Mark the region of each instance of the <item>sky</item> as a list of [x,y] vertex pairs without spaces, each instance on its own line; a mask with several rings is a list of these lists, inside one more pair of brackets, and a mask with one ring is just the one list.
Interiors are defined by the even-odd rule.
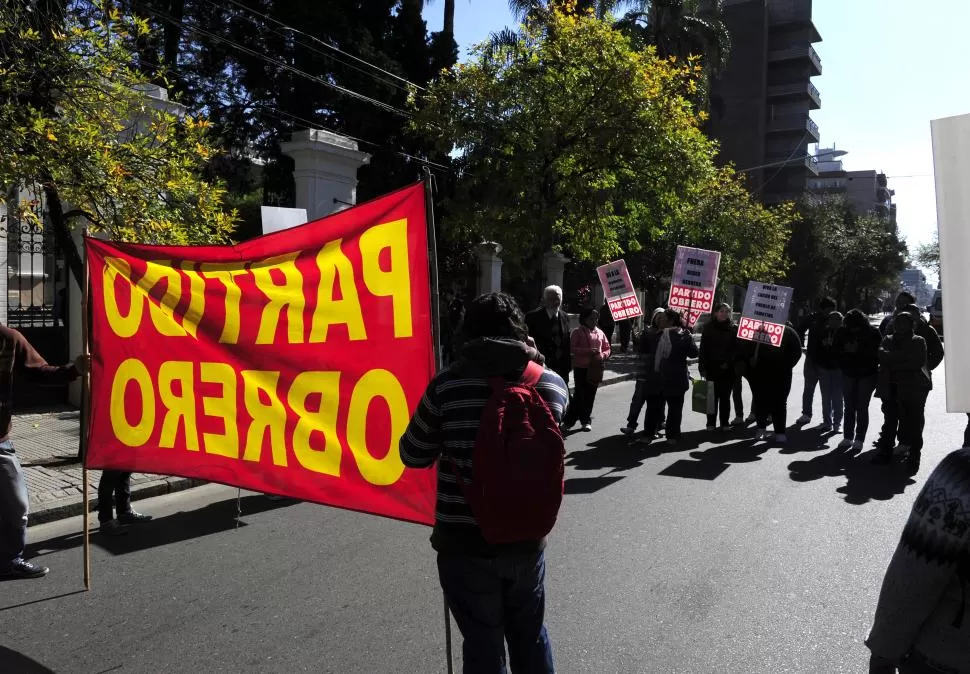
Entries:
[[[813,0],[813,20],[824,41],[814,46],[822,59],[823,75],[812,79],[822,96],[822,107],[811,115],[821,129],[821,147],[834,146],[849,153],[843,159],[845,170],[875,170],[887,173],[898,207],[898,226],[914,253],[918,244],[930,241],[936,228],[936,213],[930,123],[932,119],[970,113],[970,89],[967,85],[966,25],[970,25],[970,2],[966,0],[925,0],[920,4],[907,0]],[[505,27],[516,25],[505,0],[456,0],[456,37],[463,59],[469,47]],[[425,15],[429,30],[441,30],[443,0],[426,1]]]

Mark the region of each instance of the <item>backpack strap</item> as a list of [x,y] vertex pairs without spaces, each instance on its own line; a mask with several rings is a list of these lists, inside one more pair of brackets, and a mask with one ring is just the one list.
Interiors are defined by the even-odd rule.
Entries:
[[543,366],[533,361],[529,361],[522,374],[519,380],[519,383],[529,386],[534,387],[538,384],[545,370]]

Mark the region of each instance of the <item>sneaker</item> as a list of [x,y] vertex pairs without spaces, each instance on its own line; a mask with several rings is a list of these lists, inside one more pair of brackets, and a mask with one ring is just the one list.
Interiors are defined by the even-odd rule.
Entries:
[[860,440],[857,440],[853,442],[851,447],[853,451],[862,451],[864,447],[864,441]]
[[100,524],[99,531],[102,535],[109,536],[119,536],[127,534],[127,529],[119,521],[115,519]]
[[908,475],[913,476],[919,472],[920,464],[920,452],[909,451],[905,456],[903,460],[903,464]]
[[841,421],[837,421],[833,423],[832,428],[833,432],[838,433],[841,429]]
[[665,443],[669,446],[676,446],[677,444],[677,440],[675,439],[667,439]]
[[709,425],[707,426],[706,427],[706,431],[711,432],[716,430],[716,427],[713,425]]
[[576,422],[566,423],[565,422],[560,424],[560,430],[563,432],[568,432],[574,427]]
[[819,430],[824,433],[826,433],[831,432],[833,428],[831,423],[825,422],[824,422],[819,426]]
[[776,434],[774,438],[775,443],[781,445],[787,444],[787,434]]
[[584,423],[581,428],[583,432],[590,432],[592,431],[592,427],[590,423]]
[[728,432],[732,429],[730,425],[723,425],[718,427],[718,431],[724,433]]
[[847,449],[853,446],[853,442],[850,438],[845,438],[838,444],[838,449]]
[[20,558],[12,562],[6,570],[0,573],[0,577],[14,579],[27,579],[40,578],[46,576],[49,572],[49,568],[41,566]]
[[731,423],[732,426],[739,426],[744,424],[745,423],[745,419],[741,416],[739,415],[732,420]]
[[754,413],[750,413],[744,420],[744,424],[749,425],[755,422],[756,421],[756,417]]
[[905,455],[909,453],[910,447],[907,445],[900,443],[891,451],[895,455]]
[[132,524],[146,522],[152,520],[154,516],[139,513],[133,510],[118,515],[117,521],[122,524]]
[[812,416],[807,414],[802,414],[796,421],[796,425],[806,425],[811,422]]
[[757,428],[755,434],[755,440],[762,440],[766,438],[767,432],[765,428]]
[[633,435],[635,431],[635,427],[630,426],[626,426],[621,428],[620,431],[622,434],[629,436]]

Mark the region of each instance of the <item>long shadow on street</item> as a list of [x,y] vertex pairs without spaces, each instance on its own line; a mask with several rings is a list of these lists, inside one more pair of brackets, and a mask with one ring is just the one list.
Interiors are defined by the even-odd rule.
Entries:
[[862,505],[874,500],[885,501],[903,493],[909,485],[915,484],[915,480],[903,473],[899,465],[875,466],[870,463],[875,451],[863,452],[859,450],[837,448],[825,454],[806,461],[795,461],[789,464],[790,478],[801,483],[829,477],[844,477],[847,483],[835,491],[845,496],[845,502],[854,505]]
[[54,674],[54,671],[42,665],[36,661],[18,652],[2,646],[0,646],[0,671],[21,674]]
[[[197,510],[179,512],[144,523],[126,527],[126,534],[117,536],[104,536],[96,529],[91,532],[91,543],[116,556],[190,540],[246,526],[245,517],[294,505],[301,501],[287,500],[273,501],[263,496],[253,495],[239,499],[237,511],[237,499],[229,499],[209,504]],[[83,536],[80,532],[35,542],[27,546],[26,556],[30,558],[79,547],[83,544]],[[240,511],[242,519],[236,517]]]

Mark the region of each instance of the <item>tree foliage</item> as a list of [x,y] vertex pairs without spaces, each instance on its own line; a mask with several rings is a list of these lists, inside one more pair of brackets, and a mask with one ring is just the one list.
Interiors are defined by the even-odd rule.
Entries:
[[[94,232],[103,232],[114,239],[156,243],[192,243],[228,241],[234,217],[222,207],[223,187],[202,178],[202,171],[215,152],[204,118],[180,115],[176,106],[150,105],[142,86],[144,78],[131,67],[130,38],[148,35],[149,28],[143,21],[126,21],[118,12],[107,10],[88,24],[69,14],[60,22],[16,2],[0,8],[0,148],[0,183],[5,190],[23,183],[42,184],[55,227],[64,228],[71,215],[85,215]],[[30,218],[30,209],[22,209],[21,217]],[[65,203],[74,210],[64,214]]]
[[731,169],[719,169],[712,163],[717,147],[699,129],[704,117],[691,103],[701,68],[694,60],[659,59],[652,48],[640,51],[608,21],[553,6],[539,19],[529,19],[514,39],[478,45],[470,61],[444,74],[419,101],[414,130],[433,129],[442,151],[456,150],[461,176],[449,208],[453,237],[499,240],[513,264],[554,247],[579,260],[603,261],[646,247],[663,253],[656,267],[669,274],[673,247],[679,243],[711,246],[725,252],[725,270],[732,278],[777,276],[784,272],[783,248],[791,211],[769,211],[755,203]]
[[938,234],[935,231],[932,242],[920,244],[914,256],[914,260],[919,267],[931,271],[939,277],[941,273],[940,246]]

